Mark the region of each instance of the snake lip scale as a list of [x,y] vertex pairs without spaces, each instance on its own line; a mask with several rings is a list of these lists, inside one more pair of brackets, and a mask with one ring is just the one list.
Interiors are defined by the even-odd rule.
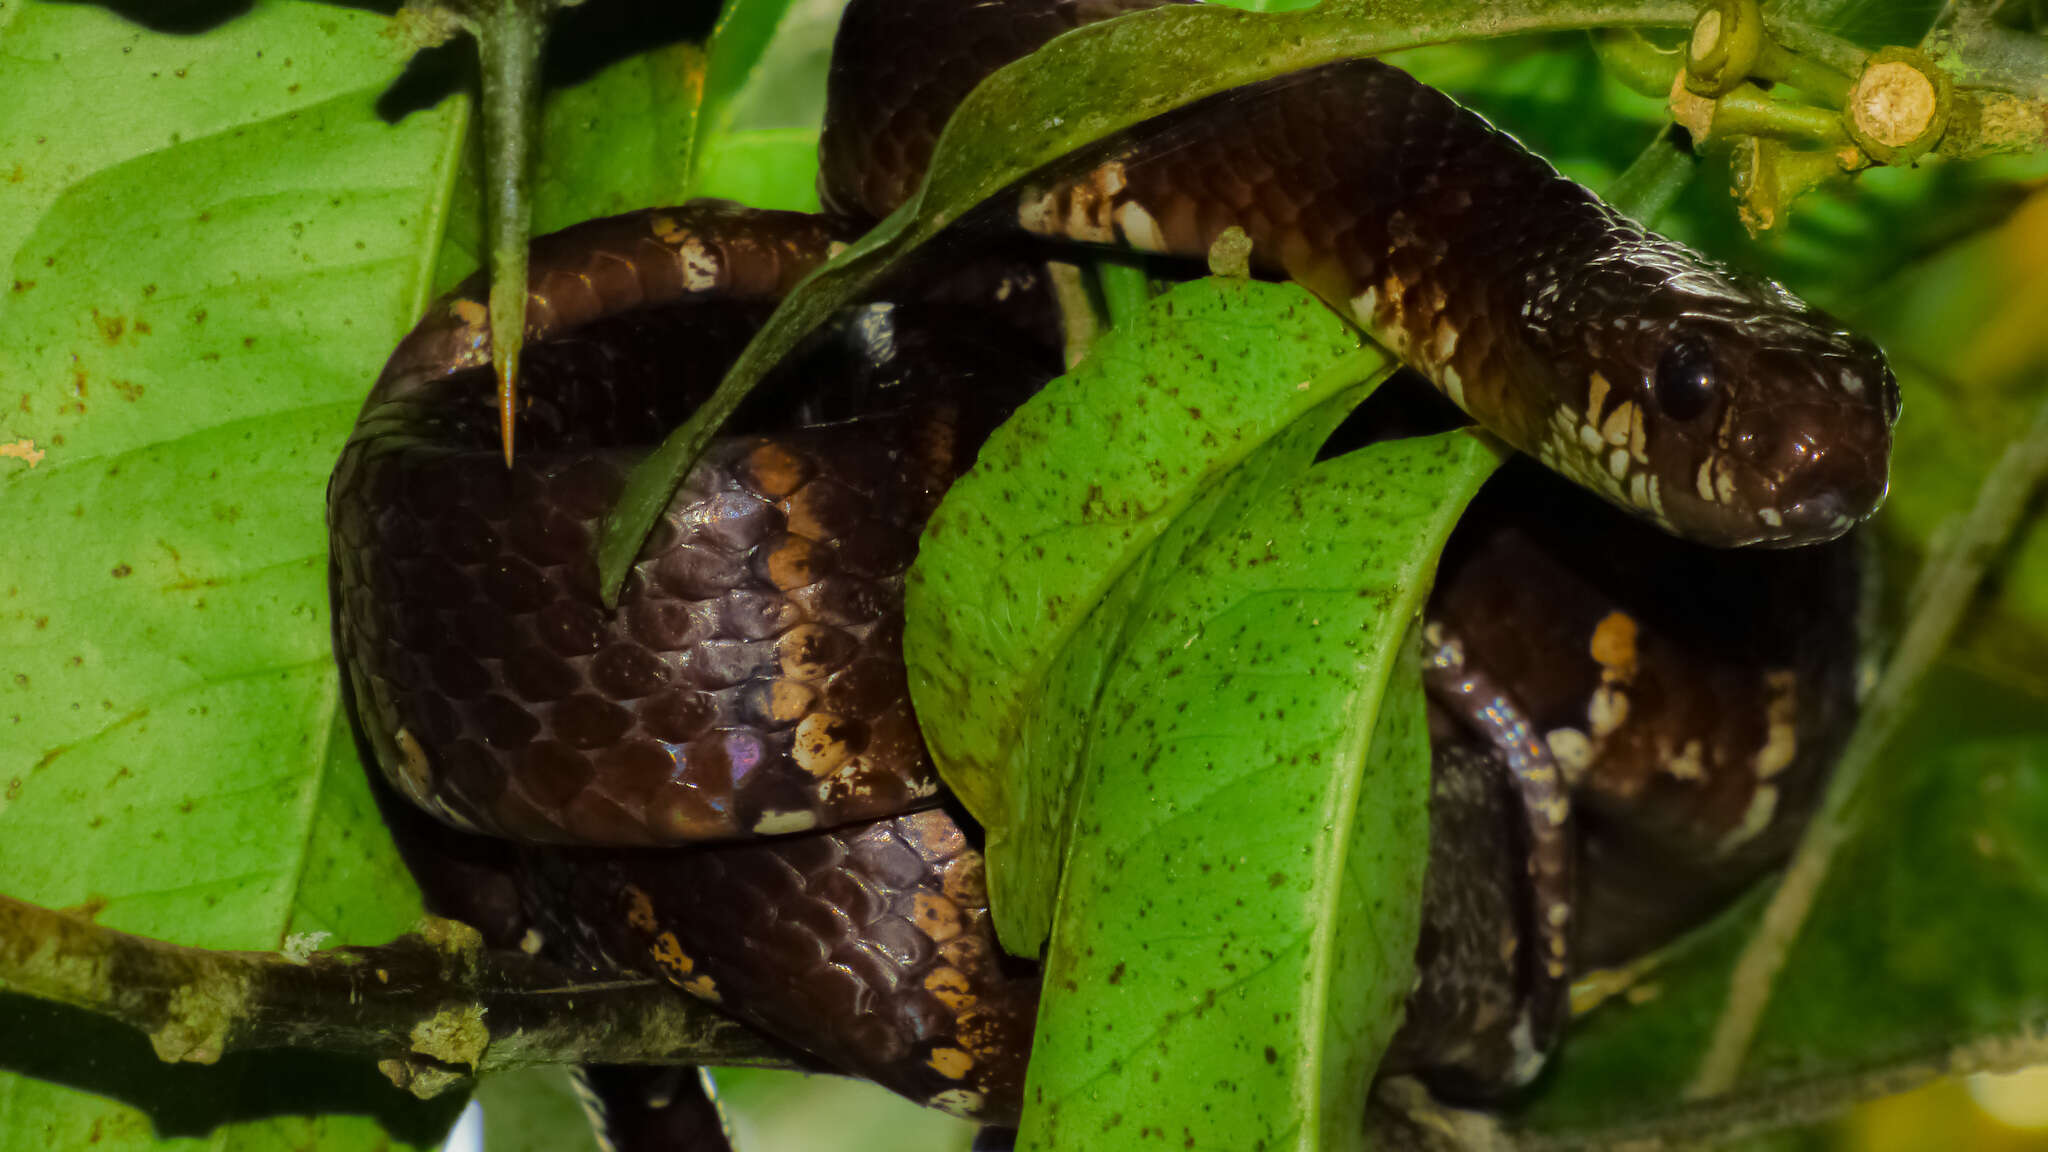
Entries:
[[[835,50],[820,170],[830,217],[757,211],[707,201],[591,222],[534,242],[519,460],[501,464],[480,281],[437,304],[387,362],[337,466],[328,492],[336,647],[352,709],[386,781],[445,824],[535,843],[593,846],[582,871],[534,854],[521,866],[569,958],[651,968],[831,1060],[922,1100],[996,1122],[1015,1118],[1036,986],[997,965],[977,854],[939,804],[941,785],[912,717],[900,654],[903,579],[922,523],[988,429],[1030,388],[1011,370],[1035,360],[1043,317],[962,320],[961,305],[1040,300],[1035,273],[1008,269],[915,287],[904,310],[936,321],[896,326],[891,304],[811,343],[761,394],[803,399],[797,415],[730,431],[690,473],[629,576],[616,614],[598,608],[590,543],[631,462],[704,396],[771,303],[914,189],[945,116],[983,74],[1076,25],[1151,5],[1150,0],[853,0]],[[1198,259],[1232,226],[1251,237],[1255,272],[1297,280],[1396,354],[1483,425],[1554,473],[1670,535],[1644,547],[1682,550],[1659,571],[1724,571],[1691,545],[1788,547],[1834,541],[1883,501],[1899,390],[1877,347],[1774,285],[1738,275],[1636,225],[1477,116],[1388,65],[1348,60],[1205,99],[1097,143],[1029,178],[973,218],[1044,238]],[[1777,858],[1850,713],[1835,629],[1847,600],[1827,601],[1810,643],[1764,590],[1781,647],[1758,643],[1759,675],[1644,627],[1639,659],[1633,614],[1589,594],[1594,711],[1574,720],[1556,692],[1454,660],[1460,692],[1513,717],[1524,764],[1444,740],[1431,827],[1509,830],[1457,860],[1431,855],[1432,961],[1412,1003],[1472,1035],[1405,1031],[1394,1046],[1401,1066],[1455,1073],[1482,1095],[1533,1077],[1559,1030],[1568,935],[1618,956],[1672,930],[1673,918],[1575,874],[1562,778],[1597,795],[1600,858],[1626,869],[1650,839],[1702,904],[1729,894],[1708,863],[1753,875]],[[1718,699],[1757,723],[1724,740],[1672,698],[1707,663]],[[1600,934],[1571,908],[1575,886],[1649,926]],[[1476,664],[1517,654],[1517,627],[1466,626]],[[1639,752],[1628,788],[1599,795],[1600,757]],[[1841,563],[1805,565],[1784,595],[1832,592]],[[823,375],[848,347],[866,382],[848,393]],[[605,849],[751,841],[674,858]],[[1683,808],[1700,776],[1716,784],[1712,817]],[[1522,961],[1501,957],[1499,921],[1529,937]],[[1586,663],[1580,637],[1549,668]],[[1561,579],[1522,559],[1531,586]],[[710,893],[711,881],[736,881],[746,897]]]

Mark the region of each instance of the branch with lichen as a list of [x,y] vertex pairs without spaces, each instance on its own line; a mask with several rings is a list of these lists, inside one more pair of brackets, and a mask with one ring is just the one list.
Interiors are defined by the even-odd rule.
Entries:
[[369,1057],[398,1085],[426,1098],[481,1073],[541,1064],[700,1064],[793,1068],[801,1065],[790,1051],[662,982],[638,978],[603,979],[577,975],[533,956],[486,949],[474,929],[453,921],[428,918],[417,932],[378,947],[339,948],[296,958],[278,953],[205,950],[132,935],[0,895],[0,983],[16,991],[107,1016],[145,1033],[161,1060],[212,1064],[228,1051],[294,1048]]

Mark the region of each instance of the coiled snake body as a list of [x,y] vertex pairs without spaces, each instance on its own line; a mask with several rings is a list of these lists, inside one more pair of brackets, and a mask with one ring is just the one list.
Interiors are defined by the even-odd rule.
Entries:
[[[977,853],[942,799],[909,707],[899,649],[902,581],[922,522],[987,430],[1034,385],[1036,318],[963,320],[967,306],[1034,299],[1030,272],[976,275],[858,315],[783,369],[756,411],[698,465],[641,554],[615,614],[597,605],[591,536],[631,460],[704,396],[767,306],[857,229],[836,220],[698,204],[590,223],[535,243],[519,462],[500,464],[477,289],[439,304],[396,352],[365,407],[329,489],[337,652],[361,729],[387,781],[449,825],[572,850],[499,849],[527,891],[513,900],[450,892],[440,901],[508,933],[538,923],[566,955],[658,971],[821,1059],[992,1124],[1014,1118],[1037,989],[993,945]],[[1772,286],[1746,282],[1635,226],[1471,114],[1390,67],[1366,61],[1328,66],[1191,105],[1061,162],[991,208],[1038,235],[1199,257],[1231,225],[1251,236],[1256,269],[1297,279],[1364,326],[1489,429],[1611,503],[1699,544],[1803,544],[1835,538],[1881,500],[1897,390],[1876,349]],[[1551,497],[1532,479],[1473,515],[1450,550],[1431,611],[1441,627],[1432,854],[1418,987],[1388,1063],[1483,1092],[1527,1079],[1557,1031],[1568,935],[1582,961],[1611,962],[1662,940],[1780,856],[1850,716],[1854,553],[1836,545],[1775,557],[1715,554]],[[840,34],[822,162],[829,206],[879,215],[909,191],[945,114],[981,74],[1068,28],[1145,3],[1043,0],[997,5],[854,2]],[[1459,690],[1516,700],[1575,785],[1583,842],[1533,814],[1531,772],[1516,777],[1458,712]],[[616,851],[757,836],[774,840],[688,852]],[[1613,534],[1640,536],[1627,554],[1604,555]]]

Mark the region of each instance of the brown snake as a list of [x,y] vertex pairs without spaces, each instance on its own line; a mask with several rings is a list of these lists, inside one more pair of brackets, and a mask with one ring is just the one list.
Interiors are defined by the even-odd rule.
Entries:
[[[1030,322],[965,339],[921,336],[883,311],[849,327],[874,395],[850,397],[823,379],[845,355],[817,347],[763,394],[801,402],[798,414],[760,413],[699,463],[643,551],[614,615],[597,607],[591,535],[632,457],[701,398],[763,310],[855,230],[837,221],[700,204],[593,223],[535,242],[521,458],[509,472],[497,459],[479,295],[472,286],[439,305],[397,351],[366,405],[330,488],[337,649],[360,725],[387,780],[447,823],[530,842],[639,847],[779,834],[759,845],[683,853],[516,853],[551,931],[587,956],[659,971],[824,1059],[956,1112],[999,1123],[1015,1117],[1036,982],[1005,970],[989,932],[977,854],[944,809],[903,688],[900,587],[922,521],[983,434],[1031,384],[1006,382]],[[1677,534],[1706,544],[1801,544],[1835,538],[1882,499],[1897,390],[1876,349],[1772,286],[1745,281],[1632,224],[1471,113],[1384,64],[1355,60],[1195,103],[1059,163],[992,208],[1037,235],[1198,257],[1231,225],[1250,234],[1256,269],[1296,279],[1364,326],[1485,426],[1584,487]],[[1786,626],[1723,652],[1676,622],[1652,623],[1624,593],[1495,531],[1473,550],[1520,547],[1521,590],[1588,584],[1561,644],[1517,663],[1528,604],[1489,617],[1490,567],[1449,567],[1435,605],[1491,691],[1518,702],[1533,757],[1557,756],[1605,821],[1587,846],[1622,879],[1586,879],[1578,906],[1629,910],[1566,928],[1572,895],[1564,820],[1531,821],[1529,794],[1507,791],[1486,751],[1439,753],[1434,852],[1420,986],[1390,1065],[1447,1073],[1480,1091],[1527,1079],[1555,1036],[1566,936],[1606,960],[1667,938],[1684,919],[1641,904],[1644,863],[1690,883],[1686,904],[1711,904],[1775,859],[1849,715],[1843,550],[1831,547],[1729,595]],[[829,206],[878,215],[910,189],[944,115],[982,73],[1069,27],[1145,4],[1059,0],[976,6],[855,1],[841,33],[822,160]],[[1026,291],[1018,277],[922,294],[948,329],[953,305]],[[1707,675],[1725,679],[1716,708],[1687,708],[1671,694]],[[1690,774],[1748,797],[1688,811]],[[922,378],[928,361],[989,385],[961,392]],[[1720,563],[1661,538],[1673,573]],[[1440,710],[1441,748],[1454,746],[1462,717]],[[1731,733],[1720,708],[1764,719]],[[1559,679],[1558,650],[1591,664]],[[1500,957],[1503,931],[1525,946],[1520,959]],[[1534,885],[1517,877],[1537,858],[1551,862]]]

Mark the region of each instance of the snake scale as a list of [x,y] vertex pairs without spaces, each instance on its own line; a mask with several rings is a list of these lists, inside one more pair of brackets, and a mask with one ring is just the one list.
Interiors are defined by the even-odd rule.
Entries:
[[[414,829],[402,837],[433,903],[508,945],[533,930],[563,959],[660,973],[819,1060],[997,1126],[1015,1119],[1037,990],[1034,973],[995,947],[971,824],[948,808],[911,713],[900,654],[902,581],[921,525],[986,433],[1056,367],[1038,273],[1014,263],[934,275],[844,319],[783,365],[684,482],[609,614],[596,602],[593,532],[632,461],[702,400],[776,298],[913,189],[946,114],[983,74],[1075,26],[1151,5],[1133,0],[854,0],[836,45],[820,178],[829,216],[759,212],[707,201],[593,222],[534,242],[518,461],[500,462],[480,283],[440,301],[387,363],[336,469],[329,496],[337,654],[362,738],[393,789],[452,827],[506,838],[489,842]],[[1898,390],[1877,349],[1773,285],[1739,277],[1631,223],[1473,114],[1386,64],[1350,60],[1202,100],[1083,150],[995,200],[976,226],[1198,259],[1227,227],[1250,235],[1255,272],[1298,280],[1395,352],[1466,413],[1549,469],[1512,468],[1483,494],[1447,551],[1432,604],[1432,840],[1417,988],[1386,1064],[1472,1096],[1527,1082],[1561,1031],[1567,976],[1661,944],[1782,858],[1852,717],[1857,550],[1840,535],[1882,500]],[[616,1070],[599,1078],[619,1130],[662,1128],[643,1092],[682,1109],[675,1077]],[[1764,555],[1701,547],[1815,545]]]

